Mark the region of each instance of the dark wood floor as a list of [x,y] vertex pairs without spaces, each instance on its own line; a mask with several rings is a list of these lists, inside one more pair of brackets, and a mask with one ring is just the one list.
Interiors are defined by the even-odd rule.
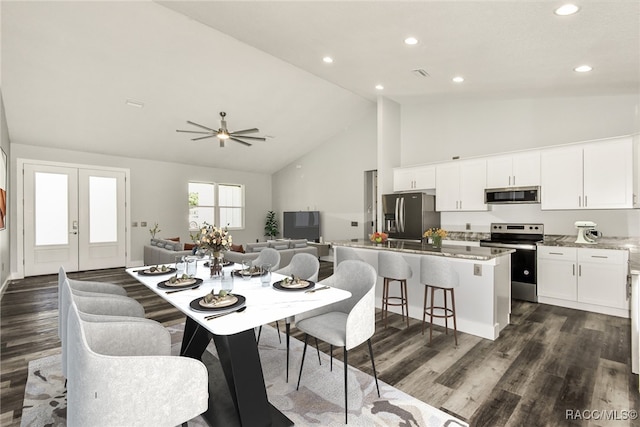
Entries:
[[[623,418],[626,410],[639,409],[638,376],[630,373],[630,320],[539,304],[513,301],[512,322],[495,342],[460,333],[457,348],[451,335],[445,335],[443,328],[436,328],[431,346],[420,332],[420,322],[412,319],[408,330],[398,315],[391,314],[386,330],[379,322],[372,341],[379,378],[405,392],[431,405],[453,414],[475,426],[640,426],[639,420],[595,421],[572,421],[566,419],[566,410],[618,411],[608,413]],[[60,351],[57,329],[57,275],[48,275],[11,282],[1,301],[0,342],[1,426],[19,425],[28,362]],[[144,305],[148,317],[169,325],[183,321],[182,315],[167,303],[126,274],[122,268],[69,274],[73,278],[97,280],[119,284]],[[372,373],[366,345],[349,352],[349,363],[363,371]],[[331,264],[322,262],[320,276],[325,277],[331,274]],[[342,350],[335,350],[334,357],[342,359]],[[328,346],[320,343],[321,350],[328,352]],[[294,336],[301,338],[301,334],[293,328]]]

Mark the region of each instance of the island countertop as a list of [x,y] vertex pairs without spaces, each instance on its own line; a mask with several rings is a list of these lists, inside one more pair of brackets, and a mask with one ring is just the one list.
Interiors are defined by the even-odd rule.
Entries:
[[344,240],[327,242],[334,246],[340,246],[364,249],[385,250],[422,255],[430,255],[482,261],[486,261],[515,252],[513,249],[484,247],[443,245],[439,248],[433,248],[431,244],[410,241],[390,240],[384,243],[374,243],[368,240],[362,239],[357,240]]

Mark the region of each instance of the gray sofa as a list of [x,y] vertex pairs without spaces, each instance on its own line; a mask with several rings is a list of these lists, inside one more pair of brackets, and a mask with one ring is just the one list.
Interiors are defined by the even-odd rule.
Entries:
[[292,258],[297,253],[309,253],[318,258],[318,253],[317,248],[307,245],[307,241],[303,239],[301,240],[275,240],[266,242],[254,243],[249,243],[243,246],[245,253],[230,251],[224,252],[224,257],[225,261],[231,261],[237,263],[241,263],[245,260],[255,260],[259,255],[261,250],[268,247],[278,250],[281,258],[279,268],[282,268],[288,265]]
[[174,263],[177,256],[192,255],[192,250],[183,250],[183,243],[177,242],[170,240],[152,238],[149,245],[145,245],[144,250],[144,265],[153,265]]

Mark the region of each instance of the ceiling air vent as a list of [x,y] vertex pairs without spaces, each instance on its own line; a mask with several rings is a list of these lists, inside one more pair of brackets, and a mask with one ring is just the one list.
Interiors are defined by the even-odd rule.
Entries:
[[412,72],[413,74],[418,77],[430,77],[426,70],[422,69],[423,68],[413,69]]

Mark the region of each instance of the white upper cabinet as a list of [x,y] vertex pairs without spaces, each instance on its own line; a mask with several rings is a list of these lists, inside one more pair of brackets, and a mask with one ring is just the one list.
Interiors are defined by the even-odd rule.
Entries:
[[436,170],[436,211],[480,211],[487,210],[489,206],[484,203],[484,190],[486,187],[486,160],[473,160],[450,162],[437,165]]
[[394,176],[393,187],[393,191],[401,191],[424,190],[433,189],[436,187],[435,178],[435,166],[421,166],[419,167],[399,168],[395,168],[393,172]]
[[540,151],[532,151],[530,152],[499,156],[492,156],[487,159],[487,188],[520,187],[540,185]]
[[634,172],[633,168],[634,148],[631,136],[605,141],[543,150],[541,156],[541,183],[542,187],[541,208],[550,210],[557,209],[617,209],[634,207]]

